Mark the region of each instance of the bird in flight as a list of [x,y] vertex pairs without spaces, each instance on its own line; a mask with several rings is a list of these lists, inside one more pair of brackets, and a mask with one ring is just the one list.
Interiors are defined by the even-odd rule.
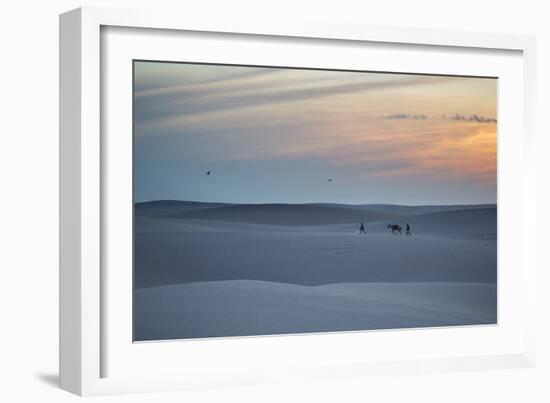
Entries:
[[331,182],[334,180],[331,178],[330,178],[326,181]]
[[211,173],[210,169],[209,171],[206,172],[206,175],[210,175]]

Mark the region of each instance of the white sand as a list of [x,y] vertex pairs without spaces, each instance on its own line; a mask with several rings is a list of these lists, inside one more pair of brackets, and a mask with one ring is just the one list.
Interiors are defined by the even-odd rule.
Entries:
[[[395,206],[374,214],[369,206],[302,205],[298,208],[286,205],[252,206],[248,213],[246,206],[173,203],[142,205],[136,208],[135,335],[138,340],[370,329],[496,323],[496,207],[480,206],[465,208],[436,206],[434,212],[426,213],[427,206],[407,216],[395,214]],[[390,223],[411,224],[413,237],[391,236],[386,226]],[[358,235],[359,222],[348,223],[349,217],[358,212],[366,223],[367,235]],[[298,225],[318,220],[320,225]],[[296,219],[298,213],[305,213],[306,218]],[[408,207],[399,211],[413,212],[414,208]]]
[[496,286],[492,284],[458,283],[346,283],[312,287],[288,284],[247,280],[204,282],[145,288],[136,290],[136,311],[135,334],[138,340],[154,340],[199,337],[252,335],[332,331],[381,329],[482,324],[495,323],[496,314]]

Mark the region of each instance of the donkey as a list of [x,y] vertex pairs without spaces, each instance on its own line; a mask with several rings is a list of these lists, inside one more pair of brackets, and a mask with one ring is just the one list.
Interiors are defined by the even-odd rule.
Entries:
[[391,229],[391,234],[393,235],[397,235],[397,234],[401,235],[401,233],[402,227],[396,224],[388,224],[387,228],[390,229]]

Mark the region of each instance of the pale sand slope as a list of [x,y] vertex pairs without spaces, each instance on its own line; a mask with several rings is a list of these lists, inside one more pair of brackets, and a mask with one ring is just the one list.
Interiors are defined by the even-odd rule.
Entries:
[[[201,221],[137,218],[135,248],[135,287],[144,287],[189,282],[240,279],[247,279],[309,285],[349,282],[393,282],[416,281],[496,283],[496,243],[494,239],[477,239],[488,230],[485,226],[471,233],[466,232],[475,225],[454,226],[448,230],[449,237],[435,237],[434,232],[437,228],[430,215],[426,215],[424,226],[430,230],[425,237],[417,234],[419,230],[413,225],[414,237],[391,236],[383,224],[367,226],[368,235],[362,237],[357,234],[357,226],[339,226],[281,227]],[[462,232],[463,237],[456,238]]]
[[[136,206],[135,233],[135,295],[136,339],[207,337],[233,335],[368,329],[457,324],[496,323],[496,207],[484,206],[459,210],[452,206],[434,206],[435,212],[425,214],[426,206],[405,217],[382,211],[373,212],[367,206],[319,205],[253,205],[249,213],[243,205],[157,202]],[[390,223],[411,224],[414,237],[391,236],[385,227]],[[366,224],[368,235],[357,235],[359,222],[348,222],[358,211]],[[408,303],[397,303],[395,298],[410,293]],[[279,308],[282,300],[294,304],[287,309]],[[319,221],[319,225],[292,225],[296,223]],[[307,217],[295,219],[301,214]]]
[[135,296],[136,321],[134,331],[136,340],[146,340],[276,334],[331,331],[361,330],[482,324],[495,323],[496,314],[496,286],[492,284],[452,283],[346,283],[312,287],[278,283],[247,280],[223,281],[194,283],[138,289]]

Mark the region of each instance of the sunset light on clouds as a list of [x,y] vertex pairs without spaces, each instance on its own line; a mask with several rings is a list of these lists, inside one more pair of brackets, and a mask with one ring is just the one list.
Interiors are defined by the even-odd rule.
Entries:
[[[355,203],[434,204],[496,203],[497,79],[376,73],[149,62],[134,62],[134,192],[136,201],[166,199],[260,203],[296,203],[319,202]],[[206,178],[203,173],[212,169],[212,175]]]

